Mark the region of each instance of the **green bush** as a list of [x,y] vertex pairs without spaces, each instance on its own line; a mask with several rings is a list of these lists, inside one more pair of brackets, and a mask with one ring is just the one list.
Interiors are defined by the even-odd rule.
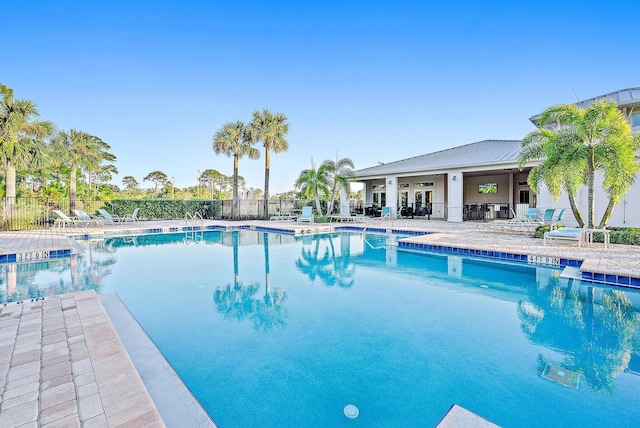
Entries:
[[324,216],[314,215],[314,222],[317,223],[329,223],[330,221],[330,217],[326,216]]
[[[640,228],[611,227],[607,228],[610,232],[610,242],[613,243],[631,245],[640,245]],[[602,234],[595,233],[594,236],[594,240],[597,242],[602,242]]]
[[138,215],[139,219],[155,220],[184,219],[187,212],[193,216],[196,211],[205,219],[213,219],[220,218],[221,212],[220,201],[216,200],[188,200],[166,199],[142,199],[136,200],[122,199],[109,202],[104,202],[104,208],[108,211],[118,216],[123,216],[127,214],[132,214],[136,208],[140,208]]

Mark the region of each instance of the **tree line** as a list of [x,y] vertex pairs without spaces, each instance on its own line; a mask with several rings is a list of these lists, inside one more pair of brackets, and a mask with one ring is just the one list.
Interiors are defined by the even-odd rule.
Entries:
[[[153,189],[141,189],[138,180],[130,174],[122,178],[123,190],[109,182],[118,171],[115,165],[117,158],[110,150],[111,146],[99,137],[77,129],[57,130],[52,122],[40,119],[36,104],[29,100],[16,98],[10,88],[0,84],[0,160],[4,174],[4,195],[8,201],[15,200],[16,196],[41,196],[61,199],[68,197],[72,209],[77,199],[98,199],[160,197],[227,199],[231,194],[233,201],[233,218],[239,215],[239,192],[243,191],[245,198],[262,199],[264,216],[268,218],[268,209],[271,153],[285,153],[289,147],[287,137],[289,126],[287,117],[281,113],[274,113],[267,109],[253,111],[250,122],[237,121],[225,123],[213,135],[212,147],[215,154],[233,158],[233,175],[229,177],[213,169],[207,169],[199,174],[197,187],[176,190],[175,183],[164,172],[156,170],[149,173],[142,179],[153,184]],[[312,158],[312,168],[303,170],[295,182],[295,188],[300,191],[297,195],[314,201],[318,215],[329,215],[342,188],[349,195],[349,180],[352,176],[353,164],[350,158],[339,159],[326,160],[316,169]],[[247,188],[243,177],[239,175],[239,162],[241,158],[258,159],[261,153],[255,145],[262,145],[265,160],[264,189]],[[327,212],[322,211],[320,200],[327,201]]]

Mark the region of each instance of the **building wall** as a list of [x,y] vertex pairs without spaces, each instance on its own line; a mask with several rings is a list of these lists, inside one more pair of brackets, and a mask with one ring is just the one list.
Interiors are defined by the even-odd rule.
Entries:
[[[629,227],[640,227],[640,186],[637,182],[630,191],[618,204],[614,209],[610,220],[606,226]],[[574,226],[578,224],[571,211],[567,195],[564,191],[557,202],[553,200],[545,186],[538,197],[538,207],[543,208],[566,208],[563,218],[563,224],[566,226]],[[595,188],[595,214],[594,223],[597,226],[602,218],[609,201],[608,196],[602,188],[603,181],[601,176],[596,173]],[[583,186],[576,198],[577,203],[585,222],[588,221],[588,188]]]
[[[505,174],[500,175],[496,175],[464,177],[464,204],[477,203],[509,203],[511,200],[511,196],[509,192],[509,175]],[[498,193],[492,194],[491,193],[485,194],[479,192],[479,184],[496,183],[498,186]]]

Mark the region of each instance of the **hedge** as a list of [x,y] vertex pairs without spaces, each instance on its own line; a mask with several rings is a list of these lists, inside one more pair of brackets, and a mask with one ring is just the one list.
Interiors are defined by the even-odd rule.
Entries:
[[[607,229],[610,233],[610,243],[615,244],[640,245],[640,228],[620,227],[608,227]],[[542,225],[537,228],[534,237],[539,238],[543,238],[545,232],[550,231],[550,225]],[[595,232],[593,236],[594,242],[603,242],[603,234]],[[562,227],[562,224],[557,226]]]
[[199,213],[204,219],[215,219],[221,217],[221,202],[218,200],[190,200],[168,199],[141,199],[137,200],[125,199],[120,200],[113,200],[104,204],[107,210],[118,216],[123,216],[127,214],[132,214],[136,208],[140,208],[138,215],[138,219],[153,220],[184,219],[187,213],[193,216],[195,212]]

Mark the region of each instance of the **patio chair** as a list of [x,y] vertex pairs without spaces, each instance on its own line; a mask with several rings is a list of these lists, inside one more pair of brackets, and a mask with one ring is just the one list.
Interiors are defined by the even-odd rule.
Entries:
[[381,220],[385,219],[385,218],[389,220],[391,219],[392,209],[391,207],[383,207],[381,213]]
[[529,208],[524,218],[522,219],[525,221],[538,221],[541,219],[538,215],[538,209],[536,208]]
[[552,220],[552,229],[556,229],[557,228],[557,224],[561,222],[565,209],[559,209],[557,214]]
[[69,226],[76,226],[75,220],[69,217],[61,211],[59,210],[52,210],[51,212],[55,214],[58,218],[57,217],[54,221],[53,228],[63,228]]
[[113,224],[116,222],[122,222],[123,218],[113,215],[109,213],[104,209],[98,209],[97,212],[101,215],[105,222],[109,222],[109,223]]
[[543,216],[542,221],[544,224],[553,224],[553,218],[555,210],[556,209],[545,209]]
[[578,242],[578,247],[580,248],[582,244],[587,241],[587,228],[570,228],[567,227],[549,231],[544,233],[543,244],[545,247],[548,240],[572,240]]
[[96,226],[100,226],[104,224],[103,219],[95,218],[93,218],[87,214],[84,210],[77,209],[73,209],[75,210],[71,210],[76,214],[76,217],[81,221],[86,222],[87,225],[95,224]]
[[137,218],[140,208],[135,208],[132,214],[127,214],[121,218],[121,222],[129,222],[127,221],[137,222],[138,220],[138,218]]
[[73,225],[75,227],[82,225],[88,226],[90,222],[84,220],[72,218],[68,216],[59,210],[51,210],[58,218],[54,220],[53,228],[61,228]]
[[306,207],[302,207],[302,211],[301,215],[297,218],[297,223],[304,222],[314,223],[314,219],[311,206],[304,206]]

